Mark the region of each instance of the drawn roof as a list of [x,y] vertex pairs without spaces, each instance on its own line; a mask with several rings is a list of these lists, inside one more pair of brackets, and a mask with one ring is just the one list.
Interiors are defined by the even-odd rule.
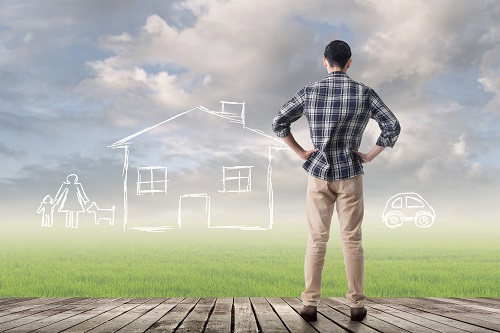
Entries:
[[[137,132],[113,143],[108,147],[115,148],[125,146],[131,144],[130,140],[159,126],[169,122],[177,118],[187,114],[195,110],[199,110],[214,116],[222,118],[235,123],[243,124],[243,129],[273,140],[280,144],[282,146],[284,146],[284,142],[280,139],[269,135],[260,130],[250,128],[245,126],[244,120],[237,115],[233,113],[221,111],[222,112],[212,111],[200,105],[184,112],[178,114],[161,122]],[[227,103],[233,103],[231,102],[224,102]],[[243,103],[237,103],[240,104],[245,104]]]

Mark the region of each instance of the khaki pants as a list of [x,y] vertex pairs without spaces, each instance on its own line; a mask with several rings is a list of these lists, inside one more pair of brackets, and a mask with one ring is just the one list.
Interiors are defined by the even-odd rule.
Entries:
[[364,261],[362,243],[362,231],[361,226],[364,212],[362,174],[352,178],[330,181],[325,181],[309,175],[308,182],[306,204],[309,235],[305,259],[305,281],[306,289],[302,294],[303,305],[317,306],[321,296],[321,283],[327,244],[329,238],[331,221],[335,203],[337,204],[337,209],[348,287],[346,298],[351,307],[362,307],[366,298],[364,294]]

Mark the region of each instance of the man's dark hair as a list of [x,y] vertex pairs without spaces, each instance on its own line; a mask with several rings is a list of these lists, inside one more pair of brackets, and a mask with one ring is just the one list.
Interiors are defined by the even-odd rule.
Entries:
[[346,42],[339,40],[334,40],[327,45],[324,52],[324,56],[327,61],[331,67],[337,67],[344,68],[351,57],[351,50],[349,46]]

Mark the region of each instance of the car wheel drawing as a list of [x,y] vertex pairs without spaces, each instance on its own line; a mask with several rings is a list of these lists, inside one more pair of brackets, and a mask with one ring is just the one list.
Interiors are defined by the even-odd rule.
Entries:
[[405,193],[399,193],[388,200],[382,215],[382,220],[387,227],[394,228],[401,226],[405,221],[410,222],[410,221],[414,222],[417,227],[426,228],[430,227],[434,223],[436,216],[433,208],[419,194],[412,192]]
[[404,222],[404,217],[401,213],[395,212],[389,212],[386,216],[384,220],[385,225],[391,228],[395,228],[401,226]]
[[433,224],[435,217],[436,216],[434,216],[428,212],[419,212],[415,217],[415,223],[417,227],[429,227]]

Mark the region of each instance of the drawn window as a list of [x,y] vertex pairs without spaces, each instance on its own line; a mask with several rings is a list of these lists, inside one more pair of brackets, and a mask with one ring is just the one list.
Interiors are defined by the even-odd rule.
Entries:
[[406,206],[409,208],[415,208],[424,207],[424,205],[419,199],[411,197],[406,197]]
[[137,195],[149,194],[153,195],[155,193],[163,193],[167,194],[167,167],[155,166],[153,167],[138,167]]
[[234,192],[238,193],[251,191],[251,170],[252,166],[235,166],[233,167],[223,167],[223,176],[222,180],[223,188],[221,192]]
[[392,207],[395,208],[402,208],[402,198],[397,198],[399,199],[394,200],[392,204]]

